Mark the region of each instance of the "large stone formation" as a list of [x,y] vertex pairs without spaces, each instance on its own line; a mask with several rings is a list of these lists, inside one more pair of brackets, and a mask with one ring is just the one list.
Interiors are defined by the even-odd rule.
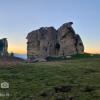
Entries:
[[84,46],[82,41],[79,35],[75,33],[74,29],[72,27],[73,22],[70,22],[63,24],[60,28],[59,27],[57,31],[54,27],[41,27],[40,29],[33,31],[29,33],[28,32],[27,38],[28,42],[27,40],[27,55],[29,60],[33,60],[37,58],[41,58],[39,57],[45,58],[51,56],[51,57],[60,56],[64,56],[78,54],[83,54],[84,52]]
[[4,39],[0,39],[0,56],[7,56],[8,54],[8,43],[6,38],[2,38]]

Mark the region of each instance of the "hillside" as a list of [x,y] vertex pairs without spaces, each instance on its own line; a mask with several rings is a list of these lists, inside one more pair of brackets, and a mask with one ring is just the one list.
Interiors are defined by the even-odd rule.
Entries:
[[6,67],[8,65],[14,65],[15,63],[15,65],[24,61],[23,59],[16,57],[1,57],[0,55],[0,66],[1,64],[0,68],[2,66]]
[[[10,96],[8,97],[0,97],[0,100],[100,100],[100,58],[93,57],[91,58],[84,58],[65,60],[57,61],[45,62],[29,63],[25,63],[25,62],[7,65],[7,63],[5,66],[1,64],[0,67],[0,82],[7,81],[5,82],[9,82],[11,88],[4,90],[10,94]],[[0,92],[5,91],[2,89],[0,89]],[[58,91],[55,90],[58,89]]]

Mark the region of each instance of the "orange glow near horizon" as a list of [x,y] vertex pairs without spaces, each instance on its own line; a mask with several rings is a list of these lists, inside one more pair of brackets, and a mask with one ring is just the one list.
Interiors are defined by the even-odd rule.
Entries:
[[100,50],[94,49],[85,49],[85,52],[88,53],[99,54],[100,54]]
[[[8,52],[11,53],[11,52],[21,54],[27,54],[27,49],[23,48],[11,47],[13,48],[8,48]],[[96,50],[95,48],[93,49],[87,49],[89,48],[85,49],[86,54],[87,53],[100,54],[100,50]]]
[[[11,53],[11,52],[21,54],[27,54],[27,46],[26,42],[22,43],[22,42],[17,43],[19,42],[15,43],[11,41],[9,44],[8,48],[8,52]],[[100,54],[100,48],[95,46],[96,45],[85,43],[85,48],[84,52],[89,53],[96,54]],[[15,44],[16,44],[16,45],[15,46]],[[20,45],[19,46],[19,44],[20,44]]]
[[12,47],[13,48],[8,48],[8,52],[11,53],[11,52],[21,54],[26,54],[27,53],[27,49],[22,48]]

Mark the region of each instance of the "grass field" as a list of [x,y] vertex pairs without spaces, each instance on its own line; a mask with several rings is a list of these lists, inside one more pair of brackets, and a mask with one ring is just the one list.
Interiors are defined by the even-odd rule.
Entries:
[[[4,93],[9,93],[10,95],[9,97],[5,96],[6,97],[0,96],[0,100],[100,100],[100,57],[90,57],[84,58],[79,57],[78,59],[74,59],[57,61],[44,62],[28,63],[22,62],[18,63],[2,64],[0,66],[0,82],[5,82],[3,81],[9,82],[10,86],[10,88],[8,89],[1,89],[0,87],[0,93],[6,92]],[[55,87],[59,87],[62,86],[65,85],[69,87],[71,87],[69,91],[65,92],[60,91],[58,92],[55,91]]]

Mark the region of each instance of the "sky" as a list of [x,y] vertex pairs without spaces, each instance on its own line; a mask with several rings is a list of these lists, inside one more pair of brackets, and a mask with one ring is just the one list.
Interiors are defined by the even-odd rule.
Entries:
[[80,35],[83,41],[85,48],[85,52],[92,53],[100,53],[100,0],[0,0],[0,38],[7,38],[8,40],[9,46],[8,48],[9,52],[20,53],[22,54],[26,54],[27,51],[26,46],[27,46],[26,43],[27,42],[26,37],[29,32],[37,29],[43,26],[53,26],[57,29],[58,28],[63,24],[70,21],[74,22],[73,27],[76,32],[76,33]]

